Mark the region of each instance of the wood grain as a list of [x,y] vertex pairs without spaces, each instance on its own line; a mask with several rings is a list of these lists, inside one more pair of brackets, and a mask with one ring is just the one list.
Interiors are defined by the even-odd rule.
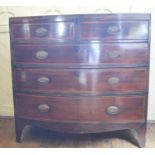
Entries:
[[[144,122],[145,120],[145,107],[146,97],[144,96],[113,96],[107,97],[109,96],[99,97],[64,97],[60,96],[56,97],[55,96],[51,97],[34,95],[20,94],[16,94],[15,99],[15,112],[17,117],[20,117],[41,120],[45,120],[50,122],[55,121],[64,121],[87,122],[114,123],[121,123],[140,122]],[[49,106],[49,111],[41,112],[39,111],[38,106],[43,104],[47,104],[45,105]],[[108,107],[112,107],[111,106],[117,107],[118,109],[118,113],[108,113]]]
[[[143,28],[147,29],[148,27],[148,22],[142,21],[122,21],[121,23],[117,23],[117,21],[99,21],[91,19],[90,20],[86,20],[81,23],[80,28],[81,26],[80,33],[80,39],[83,40],[100,40],[104,41],[106,40],[110,41],[115,40],[119,40],[126,39],[124,40],[136,39],[134,40],[143,39],[148,39],[148,31],[143,32]],[[141,30],[141,26],[143,27]],[[138,34],[137,32],[138,29]]]
[[[14,63],[27,64],[46,64],[46,63],[55,65],[60,64],[64,65],[67,64],[73,64],[78,66],[79,64],[84,65],[122,65],[127,64],[125,65],[137,64],[135,65],[141,64],[146,65],[148,62],[148,51],[147,53],[148,48],[146,43],[131,43],[133,44],[127,43],[112,43],[106,44],[108,43],[101,44],[93,43],[89,45],[90,44],[86,43],[84,44],[76,44],[54,45],[23,45],[25,44],[20,45],[16,45],[13,50],[14,54],[13,55],[13,61]],[[45,51],[47,56],[43,59],[41,59],[37,58],[37,53],[40,51]]]
[[[23,128],[27,125],[37,126],[59,132],[88,134],[89,133],[94,133],[118,130],[129,130],[138,142],[140,147],[144,147],[145,141],[147,99],[141,95],[147,95],[148,91],[149,52],[150,14],[116,14],[90,15],[86,14],[84,15],[52,16],[34,17],[10,18],[10,30],[13,77],[14,90],[14,94],[19,93],[35,94],[35,97],[24,96],[15,96],[16,139],[19,143]],[[84,134],[82,143],[78,142],[76,145],[81,148],[87,142]],[[68,98],[61,98],[61,95],[68,96]],[[138,93],[140,97],[134,97]],[[104,96],[103,98],[97,96]],[[91,142],[88,147],[92,145]],[[130,97],[124,96],[129,95]]]
[[[46,41],[50,40],[54,41],[69,40],[74,40],[75,38],[74,33],[75,35],[75,23],[73,22],[65,22],[67,23],[61,22],[56,22],[54,23],[41,23],[39,24],[35,23],[27,25],[25,24],[13,24],[11,30],[12,28],[12,34],[15,40],[26,40],[24,41],[30,40],[28,41],[34,40],[32,41],[36,40],[40,42],[42,41]],[[59,26],[61,30],[61,35],[59,32]],[[62,30],[61,28],[62,26]]]
[[[147,86],[148,76],[147,78],[148,70],[145,68],[127,68],[121,69],[123,68],[111,69],[41,69],[43,68],[31,69],[19,68],[15,70],[14,71],[14,79],[15,89],[18,90],[24,90],[36,92],[57,93],[72,93],[70,94],[77,93],[87,93],[91,94],[96,93],[94,94],[100,93],[117,92],[132,93],[138,91],[145,92],[147,88]],[[44,83],[42,81],[42,83],[38,81],[41,77],[48,79],[48,81]],[[109,80],[115,78],[119,79],[114,83],[110,83]]]

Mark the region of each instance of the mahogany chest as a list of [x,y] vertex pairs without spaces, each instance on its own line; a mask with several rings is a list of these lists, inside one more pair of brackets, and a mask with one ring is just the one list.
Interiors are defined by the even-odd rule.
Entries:
[[12,66],[14,105],[15,114],[16,134],[17,143],[21,138],[22,129],[27,125],[31,125],[38,126],[60,132],[69,133],[95,133],[119,130],[129,130],[140,147],[145,146],[145,136],[147,117],[148,76],[149,68],[150,32],[150,14],[83,14],[79,15],[61,15],[47,16],[25,17],[10,18],[10,30],[11,46]]

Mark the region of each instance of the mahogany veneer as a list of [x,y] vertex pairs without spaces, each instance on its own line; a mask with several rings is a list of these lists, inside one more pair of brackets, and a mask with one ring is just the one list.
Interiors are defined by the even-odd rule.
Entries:
[[[24,90],[38,92],[39,91],[47,92],[70,93],[98,93],[117,92],[121,92],[146,91],[147,87],[147,73],[148,71],[144,68],[132,68],[102,69],[45,69],[37,69],[26,69],[20,68],[16,69],[15,70],[14,75],[15,85],[14,85],[16,90]],[[41,81],[42,78],[46,79],[46,81]],[[112,82],[113,79],[117,81]]]
[[[127,65],[131,64],[142,65],[148,63],[148,44],[144,43],[134,43],[133,42],[132,47],[130,43],[118,43],[120,44],[112,43],[114,44],[108,43],[104,43],[100,44],[96,43],[92,43],[90,44],[82,44],[76,45],[78,44],[57,45],[19,45],[15,46],[14,52],[13,59],[16,63],[29,64],[40,64],[40,63],[44,64],[51,63],[56,65],[59,64],[68,65],[66,64],[85,65],[93,65],[92,67],[96,65],[117,65],[122,64]],[[47,58],[41,59],[37,59],[37,55],[39,52],[37,51],[46,51],[48,54]],[[97,49],[101,52],[97,55],[96,51]],[[132,52],[132,51],[136,51],[137,52]],[[54,51],[56,52],[51,52]]]
[[16,128],[16,141],[20,142],[23,128],[27,125],[31,125],[40,126],[55,131],[70,133],[94,133],[128,129],[136,140],[138,145],[142,148],[145,144],[145,134],[147,118],[148,75],[149,69],[150,30],[150,14],[87,14],[85,15],[64,15],[25,17],[10,18],[10,32],[11,44],[12,66],[14,101]]

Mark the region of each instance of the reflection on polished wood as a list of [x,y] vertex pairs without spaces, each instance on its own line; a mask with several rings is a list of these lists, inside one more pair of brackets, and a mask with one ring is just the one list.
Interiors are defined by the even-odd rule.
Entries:
[[[15,84],[15,89],[18,90],[26,90],[36,92],[40,91],[41,92],[46,92],[67,93],[71,93],[75,94],[80,93],[96,94],[103,93],[122,92],[131,92],[129,93],[140,91],[146,91],[146,87],[148,79],[147,75],[148,71],[146,68],[131,68],[103,69],[33,69],[19,68],[14,71],[15,76],[14,80]],[[111,79],[112,79],[115,78],[119,79],[118,83],[110,83]],[[26,78],[23,82],[23,72],[25,73],[26,77]]]
[[132,47],[130,43],[114,43],[110,44],[106,43],[102,44],[93,43],[89,44],[88,43],[86,44],[73,44],[59,45],[61,46],[55,45],[18,45],[14,47],[14,53],[13,58],[14,62],[18,63],[29,64],[47,64],[45,63],[52,64],[60,64],[64,65],[69,64],[75,64],[78,68],[79,63],[85,65],[118,65],[118,66],[122,65],[141,64],[141,65],[147,63],[148,57],[148,45],[145,43],[132,43]]
[[32,17],[10,18],[10,31],[13,77],[15,114],[16,122],[16,138],[17,142],[21,142],[22,138],[22,130],[28,125],[37,126],[59,132],[68,133],[84,134],[123,130],[134,138],[134,143],[141,147],[145,146],[145,138],[147,107],[148,84],[150,32],[150,14],[83,14],[79,15],[65,15]]
[[[107,97],[109,96],[91,97],[92,96],[84,97],[62,97],[58,96],[58,97],[54,96],[52,97],[33,95],[28,95],[16,94],[15,99],[16,100],[15,107],[15,111],[18,116],[24,118],[28,118],[37,120],[48,121],[49,123],[52,121],[64,121],[68,122],[72,121],[84,123],[89,122],[95,123],[98,122],[102,124],[107,123],[123,123],[142,122],[144,121],[144,117],[146,97],[142,96],[113,96]],[[38,106],[46,104],[49,107],[49,111],[45,114],[38,111]],[[119,112],[114,115],[110,113],[108,113],[107,109],[112,106],[116,106],[119,108]],[[81,127],[80,131],[84,130]],[[93,128],[92,126],[92,130],[93,132]],[[21,106],[18,105],[20,104]]]

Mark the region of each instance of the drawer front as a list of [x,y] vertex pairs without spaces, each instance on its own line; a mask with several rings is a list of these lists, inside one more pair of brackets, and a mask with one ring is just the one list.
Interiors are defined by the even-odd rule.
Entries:
[[84,97],[79,101],[81,101],[78,106],[79,106],[79,114],[80,120],[91,121],[102,121],[106,123],[125,123],[141,121],[143,122],[145,119],[145,112],[146,98],[142,96],[116,96],[112,96],[110,97]]
[[52,69],[16,69],[14,72],[14,79],[16,91],[17,90],[40,91],[48,92],[69,93],[96,93],[119,92],[125,92],[142,91],[146,91],[147,87],[147,69],[143,68],[135,69],[137,68],[127,68],[123,69],[119,68],[121,69],[56,69],[58,70]]
[[42,23],[36,24],[38,23],[31,24],[27,23],[23,24],[13,24],[11,28],[12,30],[12,37],[16,40],[23,41],[21,40],[30,41],[35,41],[39,42],[45,40],[57,41],[74,40],[75,38],[75,23],[73,22],[54,22],[52,23]]
[[23,117],[35,118],[40,120],[44,119],[45,120],[77,120],[77,105],[74,98],[53,97],[43,96],[25,95],[16,94],[15,97],[15,110],[16,116]]
[[65,45],[57,46],[59,45],[52,46],[46,45],[42,46],[38,45],[34,46],[26,45],[20,45],[16,46],[14,50],[13,59],[15,63],[21,63],[28,64],[26,63],[35,64],[42,64],[46,63],[57,64],[64,64],[91,65],[122,64],[144,64],[148,63],[148,45],[144,43],[134,43],[130,44],[126,43],[122,43],[118,44],[95,44],[87,45],[89,44],[79,45]]
[[106,41],[125,39],[129,40],[132,39],[148,39],[148,22],[146,21],[82,21],[81,24],[80,35],[80,39],[83,40],[108,40]]
[[115,96],[107,97],[109,96],[95,97],[60,97],[62,96],[56,97],[50,97],[30,95],[16,94],[15,99],[15,107],[17,117],[26,117],[34,119],[54,121],[58,120],[65,121],[73,121],[71,120],[85,122],[89,121],[109,123],[123,123],[136,122],[140,122],[145,120],[145,107],[146,97],[142,96]]

